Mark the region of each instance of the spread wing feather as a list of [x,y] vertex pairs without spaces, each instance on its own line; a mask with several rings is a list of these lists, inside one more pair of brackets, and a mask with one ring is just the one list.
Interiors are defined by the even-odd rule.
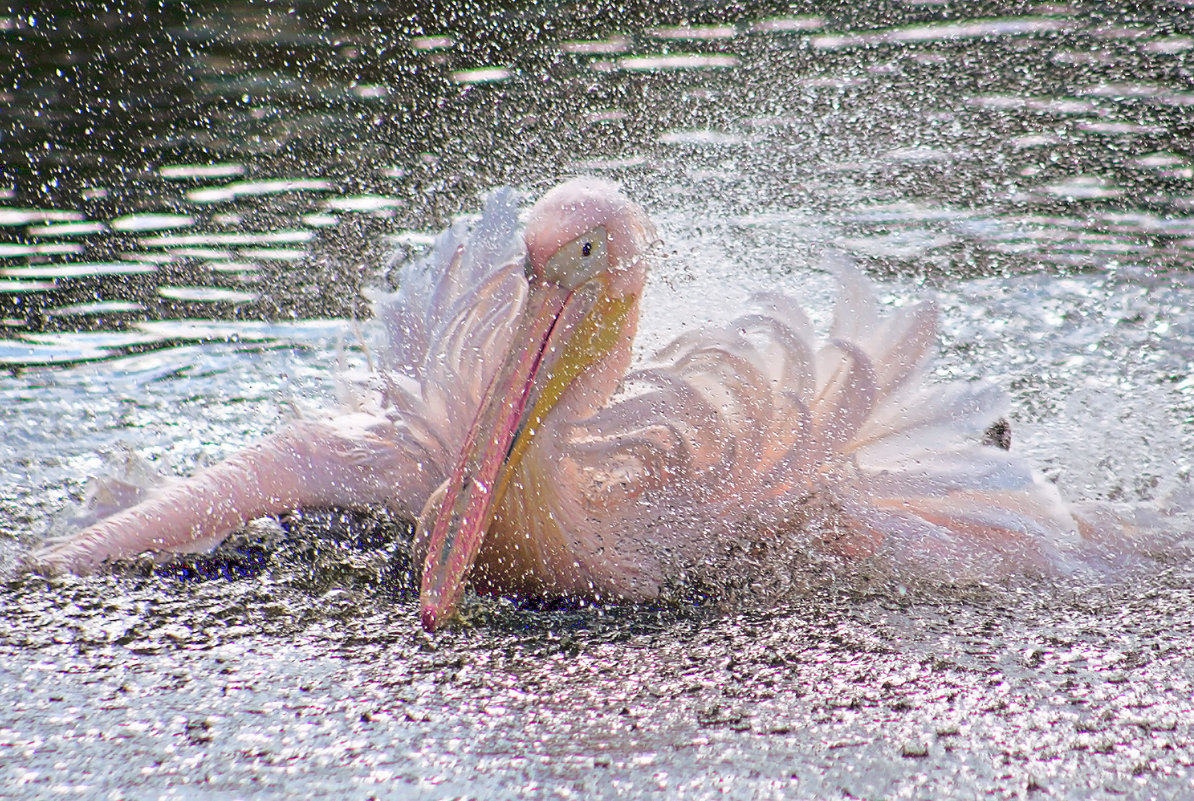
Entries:
[[161,483],[147,473],[138,460],[127,460],[115,476],[94,480],[77,522],[83,529],[47,541],[29,557],[31,563],[48,570],[88,570],[105,561],[151,551],[188,552],[210,548],[251,519],[303,507],[384,504],[404,517],[416,516],[450,468],[451,455],[459,450],[467,428],[458,422],[471,419],[508,343],[526,297],[525,250],[517,219],[517,196],[506,188],[490,194],[480,218],[458,222],[440,236],[428,254],[402,267],[397,292],[375,296],[374,368],[365,377],[344,377],[347,408],[332,416],[298,420],[233,457],[187,479]]
[[[633,597],[689,565],[711,563],[733,543],[789,535],[792,528],[805,527],[804,542],[831,553],[855,556],[881,551],[899,560],[931,560],[950,571],[987,570],[998,563],[1063,567],[1079,529],[1054,487],[1010,453],[979,444],[984,430],[1007,412],[1005,394],[985,384],[927,385],[925,374],[936,332],[936,309],[928,302],[883,314],[868,281],[847,263],[835,265],[842,288],[828,338],[819,338],[794,300],[772,294],[756,298],[759,309],[719,328],[684,334],[625,380],[622,399],[574,427],[557,455],[574,461],[589,478],[584,492],[570,503],[565,489],[545,492],[554,517],[591,530],[598,505],[604,525],[619,532],[624,560],[639,566],[632,582],[610,574],[607,591]],[[572,547],[585,556],[590,542],[613,542],[614,533],[575,539]],[[644,578],[642,564],[654,567]]]
[[[428,254],[401,267],[396,292],[374,295],[376,370],[363,380],[354,381],[349,392],[356,407],[389,418],[398,431],[417,445],[427,462],[424,467],[441,479],[448,474],[468,428],[460,422],[472,419],[504,353],[526,301],[525,248],[517,220],[518,195],[506,187],[489,194],[480,217],[458,221],[439,236]],[[419,510],[426,497],[404,498],[401,507]]]

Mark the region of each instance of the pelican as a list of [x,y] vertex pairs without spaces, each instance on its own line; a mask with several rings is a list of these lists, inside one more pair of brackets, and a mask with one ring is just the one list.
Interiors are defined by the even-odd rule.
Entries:
[[348,400],[336,414],[297,420],[242,452],[190,478],[154,485],[129,479],[99,482],[91,492],[89,526],[37,549],[30,561],[40,569],[84,571],[141,553],[206,551],[252,519],[306,507],[383,505],[396,516],[417,521],[414,550],[421,569],[420,612],[424,628],[435,631],[453,617],[467,584],[481,593],[635,601],[649,600],[693,576],[714,576],[744,549],[767,559],[804,551],[847,561],[887,551],[957,570],[1065,566],[1084,528],[1052,485],[1009,451],[983,443],[983,434],[1006,414],[1007,400],[1000,390],[980,383],[933,384],[925,377],[936,338],[936,307],[928,301],[883,312],[868,281],[848,264],[839,266],[840,294],[829,331],[821,336],[797,302],[779,293],[757,296],[754,309],[723,327],[687,332],[631,371],[632,348],[655,230],[645,211],[605,181],[582,177],[555,187],[536,202],[520,225],[518,194],[507,188],[490,193],[478,218],[460,221],[440,235],[427,254],[402,266],[397,291],[374,297],[376,342],[368,375],[350,382]]

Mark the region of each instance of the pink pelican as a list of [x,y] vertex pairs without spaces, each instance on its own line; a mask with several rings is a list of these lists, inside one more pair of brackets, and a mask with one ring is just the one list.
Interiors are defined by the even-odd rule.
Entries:
[[304,507],[384,505],[395,515],[418,521],[415,552],[422,565],[421,617],[431,631],[453,616],[467,583],[480,592],[632,601],[656,598],[670,582],[716,571],[744,549],[768,559],[793,547],[845,559],[886,551],[960,570],[990,571],[992,565],[1063,568],[1088,525],[1080,524],[1053,486],[1008,451],[982,443],[983,433],[1006,413],[1003,393],[981,383],[930,385],[924,376],[936,335],[936,311],[929,301],[883,314],[868,282],[848,265],[838,269],[842,289],[828,337],[820,337],[797,302],[776,293],[755,298],[756,309],[722,328],[689,332],[628,373],[654,228],[644,211],[607,182],[577,178],[552,189],[533,206],[520,229],[516,193],[507,189],[491,193],[479,218],[444,231],[427,255],[402,267],[398,291],[375,298],[375,322],[382,334],[367,378],[353,381],[348,406],[322,419],[300,419],[229,459],[192,477],[150,487],[112,480],[95,485],[92,524],[35,552],[30,561],[41,569],[87,571],[108,560],[149,552],[191,552],[210,548],[252,519]]

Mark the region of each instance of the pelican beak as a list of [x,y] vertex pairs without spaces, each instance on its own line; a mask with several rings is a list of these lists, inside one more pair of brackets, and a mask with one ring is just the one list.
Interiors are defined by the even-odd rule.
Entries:
[[[429,507],[425,512],[420,537],[428,536],[420,595],[422,628],[433,632],[453,617],[512,470],[527,449],[540,424],[575,377],[611,349],[634,301],[628,297],[610,298],[606,290],[609,273],[602,272],[570,289],[548,278],[531,277],[526,312],[512,340],[512,347],[499,368],[473,421],[437,511]],[[434,511],[429,536],[425,533]]]

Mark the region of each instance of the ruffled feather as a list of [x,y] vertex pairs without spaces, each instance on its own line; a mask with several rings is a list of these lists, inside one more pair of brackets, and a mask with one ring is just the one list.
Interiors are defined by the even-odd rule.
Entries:
[[928,385],[924,378],[936,332],[936,308],[928,302],[883,314],[867,279],[846,263],[834,265],[843,286],[828,337],[818,337],[795,301],[772,294],[755,299],[760,308],[719,328],[684,334],[625,379],[620,399],[589,419],[559,427],[557,441],[539,448],[522,473],[508,514],[543,541],[567,550],[585,581],[601,593],[641,598],[692,567],[714,565],[737,545],[785,540],[831,555],[857,557],[877,553],[911,564],[919,560],[959,574],[1017,568],[1067,569],[1079,529],[1054,487],[1012,454],[979,444],[983,431],[1007,412],[1004,393],[984,384]]
[[[373,295],[374,370],[366,377],[351,379],[348,390],[353,408],[388,417],[400,434],[422,453],[427,468],[442,479],[447,475],[467,433],[467,422],[473,418],[509,344],[526,301],[525,247],[517,219],[518,195],[507,187],[488,194],[481,216],[459,221],[439,236],[428,254],[400,267],[397,291]],[[403,497],[401,507],[420,509],[427,498]]]

